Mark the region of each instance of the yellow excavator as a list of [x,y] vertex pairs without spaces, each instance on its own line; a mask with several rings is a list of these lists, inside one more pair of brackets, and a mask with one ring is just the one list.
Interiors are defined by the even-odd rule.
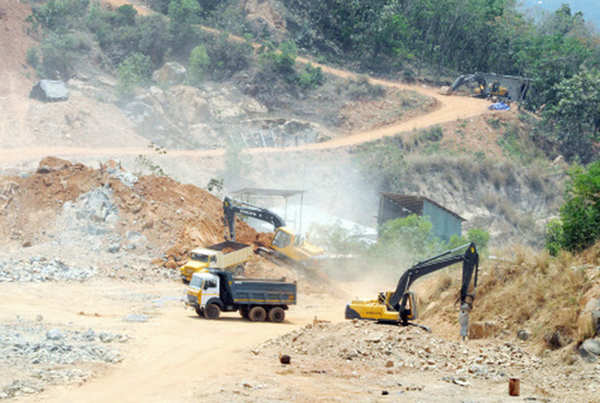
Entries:
[[[352,319],[373,320],[378,322],[399,324],[404,326],[416,324],[409,322],[418,319],[416,295],[409,289],[414,281],[421,277],[459,262],[463,262],[462,283],[460,294],[461,308],[464,304],[468,305],[468,311],[470,311],[474,300],[477,283],[479,257],[474,242],[447,251],[438,255],[419,262],[404,272],[399,281],[395,291],[381,292],[376,300],[365,301],[355,300],[346,306],[345,319]],[[475,273],[472,294],[468,294],[473,273]],[[465,254],[456,254],[456,253],[466,248]]]
[[324,254],[324,250],[306,241],[302,236],[294,234],[294,232],[285,226],[285,221],[278,215],[266,209],[252,205],[248,203],[225,197],[223,203],[224,221],[229,233],[226,237],[231,241],[235,241],[235,217],[237,214],[258,219],[270,223],[274,226],[274,237],[266,252],[281,257],[294,263],[305,263],[310,259]]
[[462,75],[457,78],[447,92],[448,95],[456,91],[460,87],[464,85],[466,86],[471,83],[476,83],[477,85],[473,88],[471,88],[473,96],[480,98],[488,98],[493,96],[501,98],[508,98],[510,97],[508,88],[500,85],[499,79],[494,79],[494,76],[490,74],[486,75],[486,74],[477,72],[473,74]]

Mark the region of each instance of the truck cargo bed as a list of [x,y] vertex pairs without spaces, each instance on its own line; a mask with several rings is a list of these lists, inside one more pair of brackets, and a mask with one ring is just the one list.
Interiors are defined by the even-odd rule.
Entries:
[[271,305],[291,305],[296,303],[296,284],[277,280],[244,279],[236,278],[232,283],[231,288],[233,300],[236,304]]
[[208,249],[217,250],[217,251],[221,251],[225,249],[230,249],[234,251],[248,247],[249,245],[232,241],[226,241],[224,242],[209,246]]

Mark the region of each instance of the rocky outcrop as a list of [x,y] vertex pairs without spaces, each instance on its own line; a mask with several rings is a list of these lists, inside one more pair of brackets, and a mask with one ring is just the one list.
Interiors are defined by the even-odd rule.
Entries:
[[159,69],[154,72],[152,76],[153,81],[161,84],[168,85],[172,85],[181,83],[185,81],[187,75],[187,71],[184,66],[176,62],[167,62]]

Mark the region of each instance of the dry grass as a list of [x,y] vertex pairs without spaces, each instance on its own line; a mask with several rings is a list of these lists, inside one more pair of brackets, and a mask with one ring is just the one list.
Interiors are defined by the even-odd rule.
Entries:
[[[491,253],[502,260],[484,260],[480,269],[480,277],[474,309],[472,315],[473,321],[498,321],[506,330],[515,335],[518,329],[527,328],[531,331],[534,341],[544,344],[544,336],[559,330],[568,340],[580,341],[593,335],[594,331],[591,315],[582,312],[584,302],[590,297],[590,291],[600,290],[600,275],[596,266],[600,258],[600,243],[578,256],[563,252],[557,257],[552,257],[545,251],[540,252],[524,246],[516,246]],[[440,276],[430,288],[430,301],[434,301],[441,295],[445,300],[439,301],[441,305],[452,305],[456,294],[443,293],[447,289],[459,287],[459,282],[447,276]]]
[[580,302],[592,285],[585,270],[575,265],[578,261],[573,255],[563,254],[553,259],[546,251],[536,252],[529,248],[517,247],[513,256],[504,252],[501,256],[507,256],[511,263],[501,262],[492,262],[483,270],[487,272],[483,277],[478,294],[477,307],[474,311],[474,320],[490,319],[497,316],[502,317],[509,327],[514,327],[527,326],[532,329],[534,337],[541,339],[544,334],[560,329],[568,336],[574,338],[580,334],[578,319],[580,311]]

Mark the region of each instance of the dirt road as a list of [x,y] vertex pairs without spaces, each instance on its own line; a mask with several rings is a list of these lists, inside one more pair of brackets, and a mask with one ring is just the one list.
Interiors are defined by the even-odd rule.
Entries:
[[[277,148],[249,148],[244,151],[250,154],[281,153],[288,152],[327,150],[359,144],[372,141],[417,129],[421,129],[448,122],[474,117],[488,112],[487,108],[489,104],[486,100],[456,96],[443,96],[435,93],[434,89],[408,85],[380,80],[372,80],[382,85],[413,90],[438,99],[439,107],[432,112],[404,121],[372,130],[356,133],[343,137],[339,137],[325,142],[309,144],[295,147]],[[117,158],[124,156],[132,156],[152,154],[154,152],[147,148],[106,148],[98,147],[94,148],[76,147],[44,147],[40,148],[28,147],[26,148],[14,148],[0,150],[0,164],[9,165],[21,162],[36,161],[46,156],[51,155],[64,158],[91,157]],[[168,158],[219,156],[224,154],[225,149],[214,149],[212,150],[168,150],[166,154]],[[353,74],[345,71],[344,74]]]
[[[125,359],[114,368],[101,369],[99,376],[79,386],[66,385],[54,387],[38,395],[22,397],[18,401],[71,402],[140,402],[179,402],[194,401],[193,396],[205,385],[204,378],[212,384],[225,380],[231,374],[254,370],[247,361],[248,350],[267,339],[281,335],[312,321],[315,315],[322,319],[339,320],[343,318],[343,302],[301,295],[299,307],[291,307],[284,324],[254,323],[243,320],[237,313],[224,314],[222,320],[210,321],[198,318],[193,310],[185,310],[178,298],[183,293],[183,286],[172,281],[155,284],[141,284],[107,280],[96,280],[84,283],[1,284],[0,320],[14,319],[16,315],[31,319],[41,314],[45,321],[59,326],[69,322],[83,330],[90,328],[123,333],[132,337],[131,341],[123,346]],[[146,323],[125,323],[122,318],[133,311],[147,313],[151,319]]]

